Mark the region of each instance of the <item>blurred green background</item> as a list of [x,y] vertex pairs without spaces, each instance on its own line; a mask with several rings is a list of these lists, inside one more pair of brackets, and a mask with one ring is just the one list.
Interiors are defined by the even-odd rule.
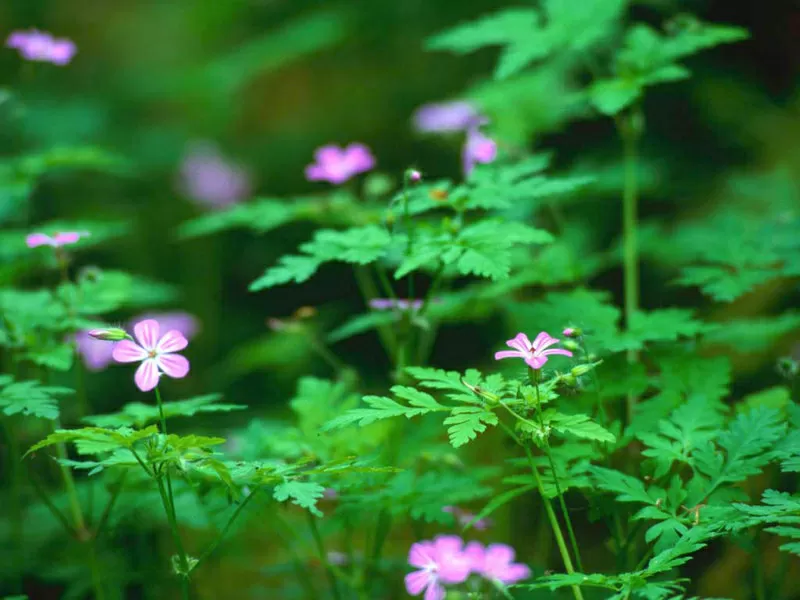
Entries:
[[[253,197],[294,197],[327,190],[325,185],[306,182],[303,172],[317,146],[360,141],[372,147],[380,170],[397,181],[406,166],[415,165],[429,177],[460,177],[459,141],[418,136],[411,127],[411,114],[421,104],[459,97],[490,79],[496,55],[491,50],[463,57],[424,51],[424,39],[448,27],[505,6],[527,4],[489,0],[79,0],[5,0],[0,7],[0,32],[35,27],[75,41],[79,51],[69,67],[24,62],[9,48],[0,52],[0,149],[4,158],[65,146],[96,147],[120,159],[113,167],[54,170],[38,181],[28,209],[3,225],[30,229],[50,219],[104,219],[130,222],[130,234],[80,255],[80,264],[124,270],[175,285],[181,295],[162,309],[187,311],[200,319],[201,333],[188,349],[194,375],[170,386],[179,397],[221,390],[229,401],[250,405],[251,411],[212,421],[215,433],[244,424],[245,420],[283,406],[300,374],[330,375],[330,369],[311,352],[285,353],[285,347],[259,343],[270,338],[267,318],[289,316],[300,306],[320,307],[314,327],[329,328],[364,307],[345,267],[330,267],[308,284],[251,294],[246,287],[270,264],[308,238],[313,227],[299,223],[259,237],[243,229],[186,241],[177,239],[180,224],[209,210],[181,192],[180,169],[188,148],[200,139],[209,141],[251,173]],[[692,59],[693,79],[652,90],[647,96],[643,216],[658,215],[675,224],[734,193],[748,193],[747,182],[760,181],[754,193],[785,196],[787,204],[800,199],[800,97],[796,90],[800,51],[800,5],[794,0],[764,2],[643,0],[633,4],[638,19],[656,21],[685,10],[707,21],[741,25],[751,31],[751,40],[716,49]],[[566,215],[571,221],[597,224],[596,236],[610,244],[617,232],[619,145],[611,122],[564,108],[570,90],[541,84],[526,95],[491,97],[487,108],[501,140],[554,151],[559,169],[604,168],[610,183],[595,205]],[[452,368],[484,363],[503,332],[492,322],[443,330],[431,363]],[[95,412],[110,412],[140,396],[117,369],[91,375],[89,386]],[[388,367],[373,336],[365,336],[338,346],[343,359],[363,367],[368,386],[382,387]],[[717,318],[779,312],[794,300],[782,290],[770,287],[720,310]],[[643,306],[656,307],[701,303],[699,293],[657,284],[657,272],[643,271]],[[738,360],[740,393],[773,379],[774,355]],[[621,294],[620,274],[616,268],[599,273],[590,284]],[[0,185],[0,210],[15,203],[13,188]]]

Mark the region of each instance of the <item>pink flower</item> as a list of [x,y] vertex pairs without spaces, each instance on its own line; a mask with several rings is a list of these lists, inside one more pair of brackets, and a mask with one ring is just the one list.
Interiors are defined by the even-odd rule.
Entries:
[[420,569],[405,576],[405,585],[408,593],[416,597],[424,592],[424,600],[443,600],[445,596],[444,584],[454,584],[463,583],[469,576],[472,570],[470,559],[462,550],[463,540],[457,536],[439,536],[434,540],[415,543],[411,546],[408,557],[409,564]]
[[470,561],[473,570],[487,579],[507,585],[514,584],[531,576],[531,571],[529,567],[521,563],[514,563],[515,551],[510,546],[503,544],[491,544],[485,548],[478,542],[470,542],[465,549],[465,554]]
[[423,306],[424,301],[421,299],[402,299],[376,298],[369,301],[369,305],[372,309],[380,311],[383,310],[389,310],[395,308],[399,310],[404,311],[411,309],[418,310]]
[[413,117],[414,126],[417,131],[435,133],[445,133],[462,131],[467,129],[482,119],[473,105],[464,101],[449,102],[426,104],[419,108],[415,113]]
[[335,145],[328,145],[318,148],[314,154],[316,162],[307,166],[305,172],[306,178],[310,181],[327,181],[334,184],[341,184],[358,174],[371,170],[375,164],[375,160],[367,146],[359,143],[353,143],[345,148],[340,148]]
[[74,244],[82,237],[88,236],[89,232],[58,232],[53,236],[38,232],[27,235],[25,243],[30,248],[34,248],[40,246],[45,245],[57,248],[62,246]]
[[213,143],[199,142],[190,147],[183,160],[180,170],[181,181],[180,186],[185,194],[198,204],[211,208],[224,208],[240,201],[249,195],[251,187],[250,176],[244,168],[227,160]]
[[64,38],[54,38],[50,34],[33,30],[28,31],[16,31],[10,34],[6,41],[6,47],[15,48],[24,59],[33,61],[46,62],[61,66],[68,64],[77,51],[75,44],[71,40]]
[[[476,515],[472,513],[455,506],[444,506],[441,511],[453,514],[459,526],[464,527],[474,520]],[[479,519],[472,524],[472,526],[475,530],[482,531],[488,529],[491,523],[491,521],[487,519]]]
[[508,358],[523,358],[528,365],[534,369],[540,369],[547,361],[547,355],[562,355],[571,357],[573,353],[564,349],[547,349],[551,346],[558,343],[558,339],[553,338],[543,330],[535,339],[532,344],[525,333],[520,333],[513,339],[507,341],[507,345],[515,350],[509,351],[500,351],[495,354],[495,359],[498,360]]
[[135,374],[135,382],[140,391],[150,391],[157,386],[162,373],[174,378],[182,378],[186,376],[190,367],[189,362],[184,356],[174,353],[188,346],[188,340],[178,330],[171,330],[159,338],[159,324],[154,318],[138,322],[134,327],[134,334],[138,344],[129,340],[123,340],[115,344],[112,354],[114,360],[123,363],[142,361]]
[[467,138],[462,153],[462,160],[464,172],[466,176],[470,175],[476,164],[487,164],[493,162],[497,155],[497,146],[496,142],[481,132],[476,125],[468,129],[467,134]]

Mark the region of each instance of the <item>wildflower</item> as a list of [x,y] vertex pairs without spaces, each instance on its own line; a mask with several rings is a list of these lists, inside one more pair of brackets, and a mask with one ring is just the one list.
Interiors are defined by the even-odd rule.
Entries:
[[376,298],[369,301],[369,305],[372,309],[380,311],[383,310],[389,310],[395,308],[402,311],[406,311],[410,309],[418,310],[423,306],[424,302],[422,299],[402,299]]
[[465,549],[464,554],[468,557],[473,571],[478,573],[487,579],[507,585],[514,584],[531,576],[531,569],[523,563],[514,563],[515,553],[514,549],[505,544],[491,544],[484,548],[479,542],[470,542]]
[[472,570],[469,557],[462,551],[463,541],[459,536],[440,536],[432,541],[425,541],[414,543],[409,550],[408,561],[410,565],[420,569],[406,575],[405,584],[407,592],[413,596],[417,596],[425,592],[424,600],[443,600],[445,596],[444,584],[454,584],[463,583],[469,576]]
[[64,38],[55,38],[47,33],[40,32],[34,29],[29,31],[16,31],[10,34],[6,41],[6,47],[17,49],[20,55],[27,60],[41,62],[47,62],[61,66],[68,64],[77,51],[76,45],[71,40]]
[[477,125],[469,128],[467,132],[467,138],[462,153],[462,159],[464,174],[467,176],[473,171],[476,164],[488,164],[495,160],[497,153],[497,143],[479,130]]
[[455,101],[443,103],[435,103],[424,105],[415,112],[413,119],[415,129],[420,132],[441,133],[464,131],[483,119],[473,105],[464,101]]
[[414,183],[418,182],[422,179],[422,175],[420,171],[416,169],[409,169],[406,173],[407,178],[410,182]]
[[113,344],[98,339],[93,336],[87,331],[78,331],[75,335],[74,339],[76,344],[77,352],[82,356],[84,364],[89,371],[99,371],[105,369],[112,361]]
[[209,208],[223,208],[236,203],[248,196],[251,188],[250,176],[244,168],[227,160],[211,142],[199,142],[190,147],[183,160],[180,170],[181,181],[180,186],[185,194],[197,203]]
[[[453,514],[457,522],[461,527],[465,527],[475,519],[476,515],[472,513],[455,506],[444,506],[441,511]],[[487,519],[477,519],[472,524],[473,528],[480,531],[486,530],[490,525],[490,521]]]
[[328,145],[318,148],[314,154],[316,162],[307,166],[305,172],[306,178],[310,181],[327,181],[334,184],[341,184],[358,174],[371,170],[375,164],[375,160],[368,147],[359,143],[352,143],[343,149],[335,145]]
[[76,243],[82,237],[88,236],[89,232],[58,232],[51,236],[40,232],[36,232],[28,235],[25,240],[26,244],[29,248],[33,248],[45,245],[57,248]]
[[140,391],[150,391],[157,386],[162,373],[174,378],[181,378],[186,376],[190,369],[189,361],[181,355],[174,353],[188,346],[188,340],[178,330],[169,330],[163,336],[159,336],[160,330],[158,322],[152,318],[138,322],[134,327],[134,333],[138,344],[130,340],[123,340],[115,344],[112,354],[114,360],[122,363],[142,361],[135,374],[135,382]]
[[532,344],[525,333],[519,333],[515,338],[507,341],[507,345],[515,350],[508,351],[500,351],[495,353],[495,359],[499,360],[507,358],[523,358],[528,365],[534,369],[539,369],[548,361],[547,356],[556,354],[571,357],[573,352],[562,349],[547,349],[551,346],[558,343],[558,339],[553,338],[543,330],[535,339]]

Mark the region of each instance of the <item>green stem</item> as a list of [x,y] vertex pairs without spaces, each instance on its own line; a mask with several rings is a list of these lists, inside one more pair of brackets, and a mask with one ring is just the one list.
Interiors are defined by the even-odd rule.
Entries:
[[[583,568],[576,538],[568,511],[566,506],[550,448],[548,439],[543,436],[544,444],[544,451],[547,457],[552,473],[554,482],[562,513],[568,532],[572,548],[579,570],[583,573]],[[536,397],[536,408],[540,423],[540,427],[544,436],[544,425],[541,407],[539,384],[539,372],[535,370],[531,370],[531,377],[534,385]]]
[[204,560],[210,556],[219,545],[237,518],[251,500],[260,489],[256,488],[240,503],[230,517],[225,525],[216,538],[203,554],[199,557],[197,562],[194,567],[196,569]]
[[[71,515],[76,533],[80,538],[85,532],[85,524],[73,476],[71,470],[65,465],[59,462],[59,467],[63,479],[69,502]],[[65,445],[62,441],[55,445],[58,458],[62,460],[67,460],[67,453]],[[57,420],[54,424],[54,431],[60,428]]]
[[102,585],[99,566],[97,556],[96,539],[94,539],[89,542],[89,558],[92,580],[95,596],[95,600],[105,600],[105,593]]
[[337,600],[341,600],[341,596],[338,587],[336,577],[330,566],[324,544],[316,522],[316,517],[309,512],[306,513],[308,520],[310,529],[322,563],[324,566],[329,582],[333,596]]
[[[356,281],[365,303],[368,307],[370,300],[378,297],[378,293],[375,284],[366,268],[362,266],[356,266],[354,270]],[[379,325],[377,328],[378,335],[385,350],[390,359],[394,360],[397,351],[395,341],[391,329],[386,325]]]
[[[624,278],[624,310],[626,327],[630,330],[633,317],[639,308],[639,289],[638,222],[638,183],[637,178],[638,158],[639,123],[642,114],[635,108],[630,114],[618,121],[618,129],[623,142],[624,165],[623,212],[623,256]],[[627,396],[627,420],[631,422],[637,399],[632,393]],[[628,351],[628,362],[638,362],[638,352]]]
[[[311,600],[317,600],[319,596],[313,584],[313,579],[304,564],[294,546],[297,541],[292,539],[295,537],[295,529],[288,524],[278,511],[272,511],[271,515],[274,520],[279,526],[274,529],[276,533],[283,543],[292,558],[292,562],[300,584],[305,589],[307,597]],[[281,528],[285,531],[281,534]]]
[[126,479],[128,475],[129,471],[125,469],[122,473],[108,501],[94,532],[94,538],[97,539],[103,531],[108,521],[112,511],[122,491]]
[[22,550],[25,538],[22,502],[22,472],[19,446],[13,428],[9,423],[10,419],[4,416],[0,421],[8,450],[7,459],[7,467],[11,482],[11,508],[10,512],[12,523],[14,541],[19,546],[13,554],[12,559],[13,572],[18,574],[14,586],[14,592],[22,592],[22,570],[20,565],[15,563],[22,560],[23,554]]
[[71,536],[76,536],[76,531],[64,514],[54,504],[47,493],[33,476],[29,478],[35,491],[45,505],[64,528],[67,533]]
[[[500,421],[500,425],[515,442],[522,447],[526,455],[536,485],[543,503],[547,517],[556,540],[557,546],[566,570],[568,574],[573,574],[575,571],[561,528],[554,510],[550,501],[545,495],[543,486],[535,462],[528,446],[522,442],[507,425]],[[571,589],[576,600],[584,600],[579,586],[573,585]]]

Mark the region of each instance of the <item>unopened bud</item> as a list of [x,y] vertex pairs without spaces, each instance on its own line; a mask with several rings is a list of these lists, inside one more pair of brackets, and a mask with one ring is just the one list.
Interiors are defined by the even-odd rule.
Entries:
[[572,376],[577,377],[581,376],[587,373],[591,370],[591,365],[582,364],[576,366],[572,368],[570,372]]
[[566,337],[574,338],[582,336],[582,329],[569,327],[563,330],[563,335]]
[[310,306],[303,306],[298,308],[295,312],[293,316],[298,319],[305,319],[313,317],[317,314],[317,308]]
[[126,331],[120,328],[104,328],[102,329],[93,329],[88,331],[88,335],[91,337],[99,340],[115,342],[131,338]]
[[576,377],[572,374],[561,375],[561,380],[566,384],[570,386],[575,386],[577,385],[577,381]]
[[564,348],[574,352],[575,351],[579,351],[580,347],[575,341],[571,340],[567,340],[562,344]]
[[408,169],[406,172],[406,176],[409,182],[413,182],[414,183],[419,182],[422,178],[421,172],[415,169]]

